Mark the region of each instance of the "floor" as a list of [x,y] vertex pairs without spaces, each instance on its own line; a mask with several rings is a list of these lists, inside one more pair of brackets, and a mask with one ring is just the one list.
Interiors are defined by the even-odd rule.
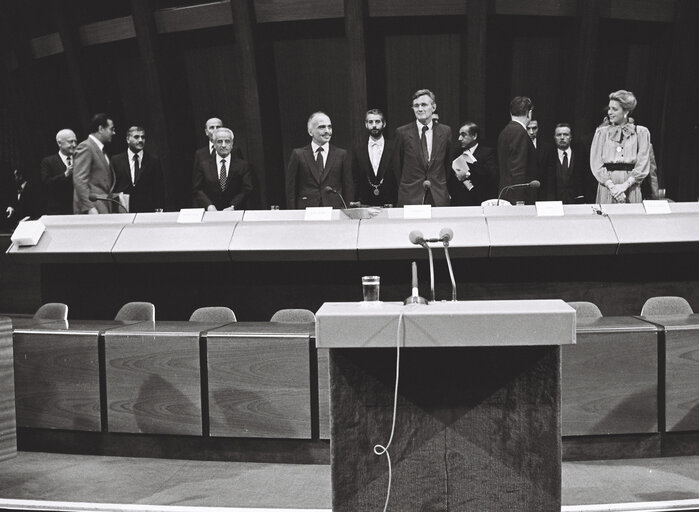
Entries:
[[[226,511],[257,512],[279,510],[286,512],[298,511],[329,512],[331,505],[330,468],[326,465],[265,464],[90,456],[20,452],[17,457],[0,463],[0,510],[81,510],[115,511],[153,510],[193,512],[202,507],[218,507]],[[699,510],[699,456],[590,462],[567,462],[563,464],[563,512],[622,511]]]

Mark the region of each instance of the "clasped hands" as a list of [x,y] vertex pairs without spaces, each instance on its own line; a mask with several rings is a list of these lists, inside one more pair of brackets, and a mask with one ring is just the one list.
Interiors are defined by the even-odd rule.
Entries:
[[622,203],[626,202],[627,197],[625,193],[629,186],[627,182],[624,182],[620,184],[613,184],[610,186],[608,188],[614,199],[618,202]]

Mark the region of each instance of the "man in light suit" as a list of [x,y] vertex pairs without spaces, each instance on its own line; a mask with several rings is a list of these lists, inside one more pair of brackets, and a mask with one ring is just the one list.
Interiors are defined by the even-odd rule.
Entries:
[[204,208],[208,211],[245,209],[246,200],[253,190],[253,179],[247,162],[236,157],[232,154],[234,137],[233,131],[225,127],[215,130],[213,135],[215,154],[214,158],[200,160],[198,167],[194,169],[193,184],[193,206]]
[[475,123],[468,121],[459,128],[459,142],[462,150],[452,164],[452,171],[449,176],[448,183],[452,206],[480,206],[483,201],[496,197],[497,193],[498,171],[494,149],[482,145],[479,140],[480,129]]
[[365,123],[369,136],[363,143],[353,149],[352,165],[354,180],[354,187],[357,198],[363,205],[381,206],[385,204],[395,204],[397,196],[397,187],[392,162],[394,143],[383,136],[386,125],[384,115],[378,108],[367,111],[365,118]]
[[[332,125],[329,117],[324,112],[314,112],[309,118],[307,124],[308,133],[312,139],[310,144],[304,147],[293,149],[286,171],[286,204],[288,209],[303,209],[307,207],[331,206],[335,208],[344,208],[343,198],[348,204],[354,197],[353,179],[349,154],[343,149],[330,144],[332,133]],[[333,191],[325,189],[329,186]]]
[[77,143],[76,133],[69,129],[62,129],[56,135],[56,141],[59,148],[58,152],[44,158],[40,166],[40,175],[45,201],[44,210],[46,214],[73,214],[73,161]]
[[115,130],[113,121],[104,113],[94,115],[88,127],[90,135],[82,142],[78,146],[75,153],[73,173],[73,184],[74,188],[73,203],[73,212],[77,214],[90,213],[88,214],[109,213],[113,210],[110,201],[91,201],[89,196],[107,197],[113,192],[115,180],[108,157],[104,151],[104,146],[112,140]]
[[[414,92],[412,106],[416,121],[397,128],[395,138],[394,170],[398,184],[398,193],[397,206],[409,204],[431,204],[435,206],[448,206],[450,201],[447,186],[447,179],[450,169],[452,154],[452,135],[450,127],[432,120],[437,106],[434,93],[425,88]],[[424,190],[425,181],[430,181],[431,189]]]
[[133,213],[146,212],[152,212],[164,208],[164,187],[162,170],[158,159],[144,151],[146,140],[146,133],[143,127],[131,126],[127,133],[126,139],[128,148],[126,152],[114,155],[111,162],[116,179],[115,193],[121,193],[128,194],[128,211]]
[[[517,96],[510,102],[510,109],[511,121],[503,128],[498,138],[498,160],[500,171],[500,190],[507,186],[525,183],[537,179],[538,175],[537,157],[536,150],[527,131],[527,125],[532,118],[534,108],[530,98],[522,96]],[[519,200],[524,201],[529,204],[533,204],[536,199],[536,191],[529,188],[521,188],[507,191],[503,198],[513,203]]]

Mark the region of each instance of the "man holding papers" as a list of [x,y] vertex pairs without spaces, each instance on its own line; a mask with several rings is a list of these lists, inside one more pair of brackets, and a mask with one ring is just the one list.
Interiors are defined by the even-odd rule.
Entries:
[[498,169],[494,150],[479,144],[479,127],[471,121],[463,123],[459,130],[459,140],[463,153],[452,162],[452,171],[449,176],[448,187],[452,206],[478,206],[484,201],[497,196],[497,183]]

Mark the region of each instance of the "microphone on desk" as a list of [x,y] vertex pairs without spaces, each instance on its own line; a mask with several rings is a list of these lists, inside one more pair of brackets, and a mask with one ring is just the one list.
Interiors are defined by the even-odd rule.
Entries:
[[102,195],[90,194],[88,198],[91,202],[100,201],[111,202],[117,204],[122,210],[123,208],[124,213],[129,213],[128,211],[121,202],[116,200],[110,195]]
[[452,286],[452,301],[457,301],[457,297],[456,284],[451,261],[448,250],[449,243],[453,238],[454,234],[451,228],[446,227],[441,229],[439,235],[439,239],[443,245],[447,262],[450,278]]
[[333,193],[339,196],[342,201],[343,204],[345,209],[348,209],[345,201],[342,195],[337,190],[330,186],[326,186],[324,190],[329,193]]
[[430,286],[431,296],[433,303],[435,300],[434,277],[434,269],[433,256],[431,248],[427,243],[422,232],[415,230],[410,232],[409,237],[410,242],[416,245],[419,245],[427,249],[429,258],[430,274]]
[[505,191],[507,191],[518,188],[525,188],[540,189],[540,182],[537,180],[533,180],[527,183],[510,185],[503,188],[498,196],[496,205],[499,206],[500,200],[503,195]]
[[417,266],[415,260],[412,263],[412,291],[410,296],[404,300],[404,305],[413,304],[427,304],[427,300],[419,295],[418,281],[417,272]]
[[424,195],[423,193],[422,205],[424,205],[427,198],[427,194],[431,191],[431,183],[429,180],[425,180],[423,183]]

